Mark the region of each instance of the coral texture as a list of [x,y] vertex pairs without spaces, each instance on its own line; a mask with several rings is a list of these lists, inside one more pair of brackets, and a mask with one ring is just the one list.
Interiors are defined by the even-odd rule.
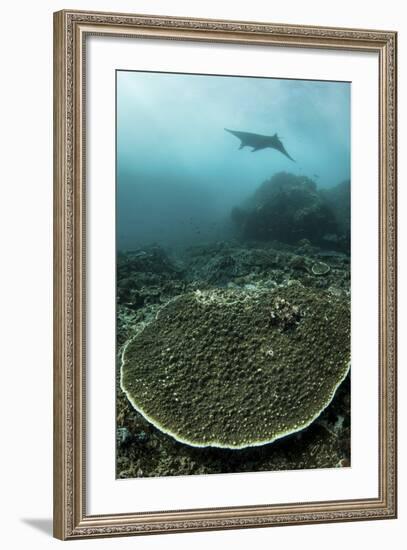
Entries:
[[127,342],[122,355],[121,385],[133,406],[150,422],[179,441],[198,447],[208,446],[235,449],[265,444],[303,429],[314,421],[332,400],[336,390],[348,373],[350,356],[350,318],[348,301],[329,292],[305,288],[298,283],[270,290],[216,289],[186,293],[170,301],[159,309],[157,316]]

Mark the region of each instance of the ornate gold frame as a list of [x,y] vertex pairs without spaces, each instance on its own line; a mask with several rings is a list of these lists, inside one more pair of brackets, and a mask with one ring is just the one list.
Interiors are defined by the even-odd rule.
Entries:
[[[392,518],[396,517],[396,43],[396,32],[282,25],[249,22],[179,18],[158,16],[85,12],[65,10],[54,14],[54,345],[54,535],[61,539],[193,531]],[[85,279],[85,183],[83,102],[84,52],[86,35],[95,34],[251,44],[277,45],[377,52],[379,61],[379,199],[378,204],[379,226],[379,487],[379,498],[278,505],[186,510],[182,511],[91,516],[86,514],[85,473]]]

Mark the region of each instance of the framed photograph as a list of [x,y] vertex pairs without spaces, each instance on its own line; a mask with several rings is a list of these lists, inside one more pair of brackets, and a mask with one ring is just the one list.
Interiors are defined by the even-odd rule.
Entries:
[[396,518],[396,33],[389,31],[315,27],[65,10],[54,14],[54,532],[59,539],[145,534]]

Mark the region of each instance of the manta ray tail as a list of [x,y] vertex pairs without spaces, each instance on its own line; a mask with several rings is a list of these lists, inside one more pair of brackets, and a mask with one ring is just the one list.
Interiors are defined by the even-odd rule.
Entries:
[[295,159],[293,159],[286,151],[282,153],[293,162],[296,162]]

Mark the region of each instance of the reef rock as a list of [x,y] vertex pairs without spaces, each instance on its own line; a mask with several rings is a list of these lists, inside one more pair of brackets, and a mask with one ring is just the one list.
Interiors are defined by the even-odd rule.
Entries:
[[331,401],[337,388],[348,374],[350,359],[350,324],[349,303],[344,299],[324,291],[304,288],[299,283],[273,290],[252,290],[220,289],[190,292],[173,299],[160,309],[155,319],[146,325],[144,329],[127,342],[122,355],[121,386],[134,408],[156,427],[183,443],[199,447],[216,447],[236,449],[265,444],[305,428],[315,420]]
[[144,249],[119,253],[117,265],[117,297],[118,303],[132,309],[138,309],[148,304],[161,302],[164,295],[173,294],[174,287],[178,287],[182,278],[182,270],[171,261],[163,249],[158,246],[151,246]]
[[335,248],[350,253],[351,212],[351,189],[350,180],[347,180],[331,188],[320,190],[321,195],[326,201],[333,213],[334,213],[337,224],[337,230],[335,234],[327,233],[323,238],[327,245],[329,244]]
[[338,231],[338,225],[332,207],[317,189],[315,182],[307,177],[282,172],[276,174],[261,185],[243,208],[234,208],[231,215],[232,219],[244,238],[249,239],[268,241],[276,240],[285,243],[294,244],[305,238],[315,245],[326,245],[326,235],[336,235]]

